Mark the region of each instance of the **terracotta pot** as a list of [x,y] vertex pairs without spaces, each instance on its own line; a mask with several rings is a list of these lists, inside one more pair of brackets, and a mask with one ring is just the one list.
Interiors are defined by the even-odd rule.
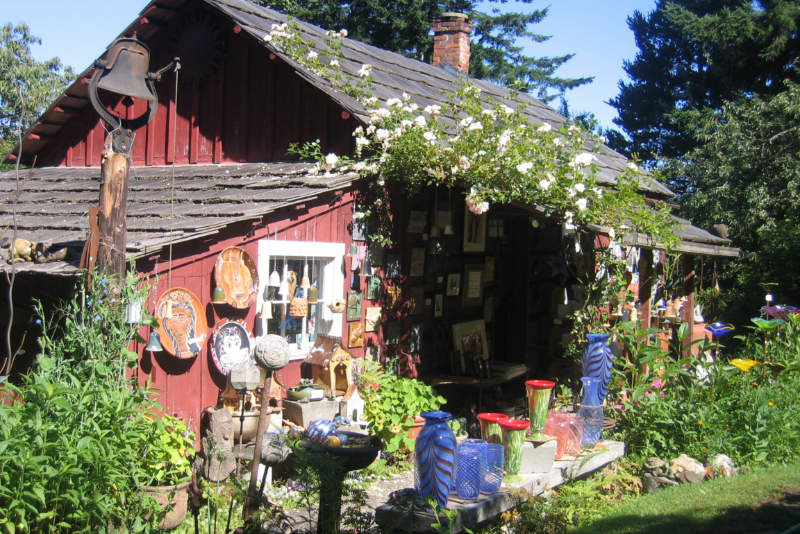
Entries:
[[425,423],[425,419],[420,416],[414,416],[414,422],[411,426],[408,431],[408,437],[415,440],[421,431]]
[[188,500],[188,490],[191,480],[172,486],[145,486],[141,488],[144,495],[151,498],[157,502],[162,509],[169,507],[169,510],[157,527],[162,530],[170,530],[179,526],[183,521],[186,515]]

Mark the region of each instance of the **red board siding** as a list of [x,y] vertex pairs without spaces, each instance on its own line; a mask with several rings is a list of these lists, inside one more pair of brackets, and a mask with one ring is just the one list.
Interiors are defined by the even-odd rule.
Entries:
[[[257,263],[259,240],[269,239],[344,243],[346,251],[351,241],[349,227],[352,221],[353,193],[331,193],[299,210],[278,212],[261,221],[241,223],[228,228],[215,239],[206,242],[198,241],[175,245],[172,251],[171,269],[168,250],[139,262],[138,271],[157,276],[158,282],[147,301],[146,307],[152,311],[159,296],[171,287],[183,287],[192,291],[200,299],[209,328],[209,333],[201,351],[195,358],[182,360],[165,353],[152,354],[139,345],[132,348],[140,354],[139,380],[143,383],[149,379],[154,387],[160,391],[159,401],[166,412],[178,415],[191,423],[194,430],[198,431],[202,412],[206,407],[216,405],[219,393],[225,386],[225,378],[218,373],[211,359],[209,344],[216,323],[222,318],[243,319],[250,330],[254,329],[256,309],[238,310],[227,306],[211,304],[211,293],[214,282],[214,265],[220,252],[230,246],[241,246]],[[301,361],[294,361],[276,374],[278,379],[286,388],[295,385],[301,377]],[[341,295],[346,294],[350,273],[349,257],[344,260],[345,281]],[[354,356],[363,357],[363,349],[348,349]],[[349,323],[343,321],[342,337],[346,339]],[[140,333],[147,340],[150,331],[144,327]]]
[[[137,131],[132,154],[134,166],[171,164],[174,148],[176,164],[275,161],[292,159],[287,153],[290,143],[320,139],[325,152],[350,153],[352,144],[351,133],[356,124],[355,119],[342,119],[342,108],[320,91],[301,79],[290,67],[279,59],[270,59],[267,51],[246,34],[230,32],[226,38],[224,60],[215,71],[200,81],[181,79],[178,88],[177,107],[174,102],[175,74],[167,73],[158,84],[159,108],[153,122]],[[40,152],[40,165],[99,166],[106,133],[91,106],[71,118],[57,139]],[[155,39],[152,45],[151,69],[166,64],[170,59],[167,46]],[[147,109],[144,101],[128,102],[128,107],[120,102],[113,108],[116,113],[130,118],[139,116]],[[176,112],[177,131],[173,134],[173,117]],[[104,95],[108,103],[112,96]]]

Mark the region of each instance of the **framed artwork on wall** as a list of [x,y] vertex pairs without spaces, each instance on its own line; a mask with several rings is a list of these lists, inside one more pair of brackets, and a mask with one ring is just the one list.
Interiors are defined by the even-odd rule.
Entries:
[[346,319],[348,322],[355,321],[361,321],[362,303],[362,293],[359,291],[349,290],[347,295]]
[[452,328],[454,348],[461,353],[463,357],[471,356],[473,359],[478,358],[485,360],[489,360],[489,350],[487,341],[485,324],[483,320],[474,320],[465,322],[453,324]]
[[463,252],[484,252],[486,247],[487,217],[485,213],[478,215],[474,214],[465,208],[463,243]]
[[464,279],[463,306],[478,306],[482,303],[483,289],[483,280],[484,266],[481,264],[474,264],[470,265],[466,265],[464,269]]
[[349,325],[348,346],[351,348],[364,347],[365,327],[364,323],[358,323],[353,323]]

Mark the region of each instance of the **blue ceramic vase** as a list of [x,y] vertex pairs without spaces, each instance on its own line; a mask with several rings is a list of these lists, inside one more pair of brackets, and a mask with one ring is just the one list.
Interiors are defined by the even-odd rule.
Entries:
[[599,387],[600,405],[605,397],[611,373],[613,354],[608,344],[608,334],[587,334],[588,343],[582,355],[582,364],[583,376],[588,377],[595,377],[601,379],[601,383]]
[[433,497],[440,507],[445,507],[448,500],[452,478],[454,474],[456,443],[455,437],[447,422],[451,417],[451,413],[440,411],[433,411],[420,414],[426,421],[416,440],[414,464],[415,470],[415,487],[419,498]]
[[581,378],[583,385],[583,395],[578,414],[583,420],[583,434],[581,445],[586,446],[593,444],[601,439],[604,419],[604,413],[602,405],[602,398],[600,394],[601,379],[594,377],[587,377],[585,376]]

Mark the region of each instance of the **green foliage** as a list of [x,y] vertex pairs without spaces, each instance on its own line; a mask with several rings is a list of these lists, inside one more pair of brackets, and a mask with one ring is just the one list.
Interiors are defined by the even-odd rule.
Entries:
[[436,410],[446,402],[445,398],[437,394],[432,387],[419,380],[399,376],[376,364],[368,362],[366,371],[361,375],[361,393],[365,403],[365,417],[370,423],[370,432],[382,440],[386,451],[391,453],[413,448],[414,439],[408,438],[408,431],[414,422],[414,417],[424,412]]
[[732,244],[743,249],[740,257],[722,265],[720,276],[727,287],[731,287],[730,300],[737,301],[743,312],[727,319],[739,322],[748,319],[750,311],[762,304],[764,294],[759,284],[763,282],[777,282],[775,291],[778,302],[791,303],[800,302],[800,278],[795,270],[785,268],[795,263],[800,245],[800,215],[795,207],[800,199],[800,86],[790,82],[786,90],[770,98],[755,97],[738,103],[724,106],[719,116],[697,123],[696,132],[703,144],[667,169],[671,180],[685,179],[687,193],[682,197],[683,213],[702,227],[722,222],[727,225]]
[[[490,80],[525,91],[533,92],[540,98],[549,100],[569,89],[591,82],[592,77],[564,78],[555,75],[556,70],[574,55],[569,54],[553,57],[534,57],[525,55],[519,40],[531,40],[537,43],[545,41],[551,37],[530,31],[530,26],[540,22],[546,17],[548,8],[498,12],[491,4],[503,3],[495,0],[483,5],[471,0],[440,2],[428,0],[407,0],[400,2],[382,2],[375,0],[363,0],[345,3],[328,0],[306,0],[293,2],[286,0],[252,0],[256,3],[274,8],[298,19],[338,31],[346,28],[352,38],[423,61],[431,61],[433,46],[433,36],[430,31],[433,20],[445,12],[467,13],[475,26],[471,45],[470,74],[474,77]],[[522,4],[533,4],[535,0],[522,0]]]
[[144,296],[148,288],[139,286],[138,280],[130,274],[124,292],[113,291],[115,280],[94,275],[90,288],[85,288],[85,279],[80,280],[74,298],[53,313],[45,313],[40,304],[37,309],[43,328],[36,370],[24,377],[21,387],[5,382],[0,393],[7,402],[0,403],[0,509],[5,510],[0,519],[0,527],[13,531],[56,532],[84,532],[112,525],[122,526],[132,532],[149,528],[142,518],[153,511],[141,498],[137,482],[150,476],[146,464],[140,461],[147,436],[141,424],[142,419],[153,407],[147,389],[139,388],[128,378],[128,370],[135,365],[135,355],[126,349],[138,326],[125,324],[126,295]]
[[[743,345],[756,351],[742,356],[760,360],[760,364],[748,371],[743,371],[727,362],[727,358],[719,356],[716,362],[706,362],[694,357],[680,358],[679,344],[666,352],[651,340],[652,331],[642,331],[632,328],[623,336],[627,357],[616,359],[609,397],[619,429],[618,438],[626,442],[629,451],[636,455],[672,458],[682,453],[704,460],[717,453],[727,454],[738,464],[754,465],[778,462],[795,455],[800,448],[800,429],[796,424],[800,411],[800,375],[797,371],[797,352],[789,353],[800,341],[798,328],[793,324],[791,330],[783,331],[783,349],[777,349],[778,343],[769,345],[768,357],[772,360],[790,358],[793,363],[776,374],[762,359],[762,336],[758,333],[749,334],[755,338]],[[689,333],[685,330],[678,335],[684,338]],[[710,347],[701,345],[703,352]]]
[[17,130],[25,131],[40,114],[60,93],[66,84],[74,78],[74,74],[69,67],[64,67],[56,57],[42,62],[33,59],[30,46],[40,44],[40,39],[32,35],[27,25],[21,24],[15,26],[9,23],[0,27],[0,159],[4,159],[17,142]]
[[658,0],[655,9],[647,15],[637,10],[627,19],[639,49],[635,59],[623,64],[631,82],[621,82],[619,95],[611,101],[620,116],[614,122],[623,128],[631,142],[616,135],[614,148],[633,153],[651,163],[658,157],[680,157],[699,143],[695,125],[704,117],[716,113],[725,102],[753,95],[769,95],[784,90],[784,79],[798,80],[796,59],[800,50],[798,31],[800,8],[795,0],[758,1],[744,0]]
[[191,477],[191,460],[194,455],[194,434],[181,419],[166,414],[156,417],[143,417],[139,419],[144,439],[142,446],[144,452],[142,461],[147,471],[148,479],[143,481],[137,481],[143,486],[161,486],[174,485],[185,481]]

